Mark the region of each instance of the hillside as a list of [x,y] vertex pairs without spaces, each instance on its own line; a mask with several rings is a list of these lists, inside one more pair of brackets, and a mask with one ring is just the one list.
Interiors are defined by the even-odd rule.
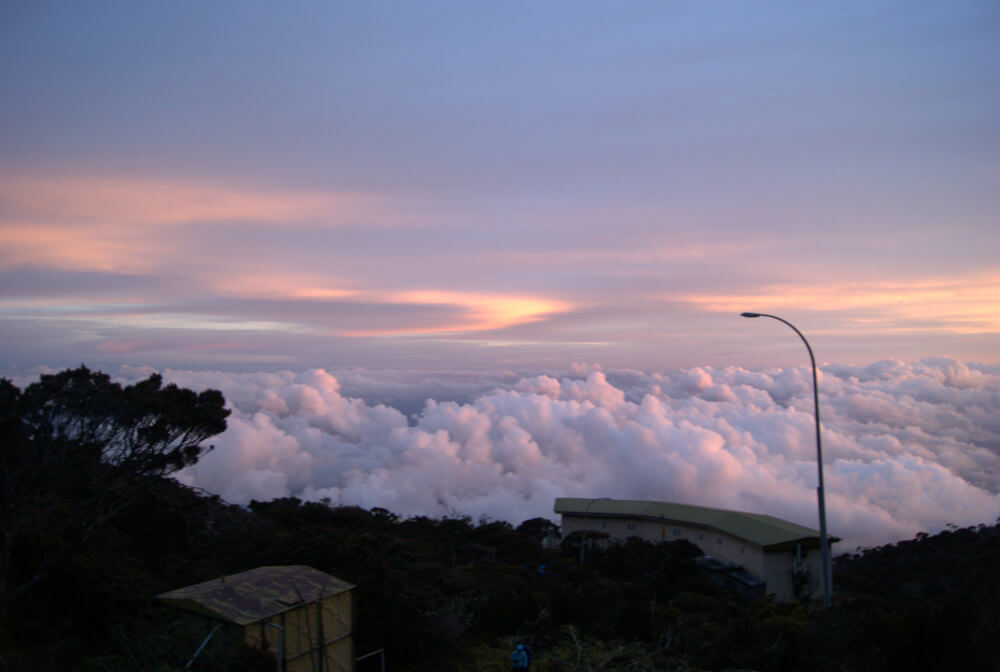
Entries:
[[[948,531],[836,559],[836,606],[828,611],[801,604],[746,603],[712,585],[693,562],[700,552],[685,542],[653,545],[636,540],[590,553],[580,567],[572,537],[560,548],[546,550],[540,542],[553,525],[538,518],[514,528],[505,522],[462,518],[400,518],[394,513],[286,499],[253,503],[247,511],[161,478],[131,507],[101,526],[26,599],[13,603],[5,613],[0,648],[10,670],[167,670],[181,668],[192,648],[171,633],[176,613],[151,599],[159,592],[266,564],[306,564],[356,583],[356,654],[385,647],[391,670],[506,670],[508,650],[519,641],[532,645],[537,670],[655,670],[684,669],[835,670],[989,669],[998,661],[995,643],[1000,632],[1000,529],[997,525]],[[197,661],[192,670],[260,669],[261,661]],[[43,548],[46,541],[41,530],[32,542]]]

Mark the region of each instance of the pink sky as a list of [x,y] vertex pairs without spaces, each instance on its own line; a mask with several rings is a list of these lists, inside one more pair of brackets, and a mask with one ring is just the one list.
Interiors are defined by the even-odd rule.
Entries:
[[0,324],[6,366],[131,364],[192,367],[402,366],[443,369],[564,366],[575,360],[634,367],[800,364],[804,353],[783,326],[739,320],[744,309],[782,314],[808,333],[821,360],[864,362],[948,353],[967,361],[1000,362],[999,154],[997,11],[992,3],[960,2],[937,8],[903,2],[887,10],[856,2],[789,12],[774,4],[749,11],[739,2],[706,7],[639,3],[587,7],[555,2],[512,7],[457,4],[307,3],[292,13],[259,3],[143,5],[109,2],[87,12],[68,2],[7,7],[0,24],[0,112]]
[[995,0],[809,3],[346,1],[296,3],[102,0],[84,3],[65,1],[4,3],[0,18],[0,373],[23,385],[43,369],[85,364],[127,379],[162,370],[182,385],[221,387],[235,412],[217,450],[181,478],[235,500],[290,495],[440,514],[452,509],[512,519],[548,514],[553,497],[569,495],[650,498],[755,510],[811,524],[816,472],[806,354],[794,334],[776,321],[740,319],[743,310],[781,314],[808,335],[822,368],[831,530],[853,543],[877,543],[954,523],[991,522],[998,512],[1000,418],[1000,10]]
[[[917,254],[925,243],[920,239],[890,253],[883,238],[834,234],[810,238],[761,233],[715,244],[695,231],[626,226],[618,238],[615,225],[599,225],[599,213],[582,213],[571,222],[517,224],[509,237],[446,212],[438,222],[409,221],[401,198],[388,195],[252,188],[157,179],[31,176],[0,181],[0,260],[6,280],[0,310],[8,333],[22,334],[31,342],[11,345],[10,359],[30,364],[80,360],[181,365],[324,364],[376,366],[387,351],[400,361],[411,353],[436,367],[549,366],[581,360],[624,366],[676,366],[693,363],[795,364],[801,356],[793,339],[769,325],[743,323],[736,315],[744,310],[775,312],[794,320],[808,333],[822,359],[872,361],[886,357],[914,358],[944,352],[979,361],[997,362],[996,337],[1000,331],[1000,270],[986,266],[892,268],[893,263],[864,267],[840,255],[871,245],[897,257]],[[822,238],[845,250],[828,257],[818,253]]]

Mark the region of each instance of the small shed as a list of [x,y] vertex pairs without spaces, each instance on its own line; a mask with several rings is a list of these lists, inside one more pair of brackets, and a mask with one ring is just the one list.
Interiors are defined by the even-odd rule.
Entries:
[[236,648],[243,643],[273,651],[282,660],[281,669],[287,672],[350,672],[353,668],[353,624],[351,591],[355,586],[338,578],[307,566],[267,566],[177,589],[156,596],[160,601],[186,611],[189,621],[203,637],[212,634],[214,651]]

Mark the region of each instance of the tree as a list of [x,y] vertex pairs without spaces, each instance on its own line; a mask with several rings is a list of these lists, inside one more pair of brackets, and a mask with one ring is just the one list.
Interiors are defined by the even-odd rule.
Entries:
[[518,532],[528,536],[540,544],[547,538],[559,539],[560,526],[550,520],[540,517],[536,517],[523,522],[516,528]]
[[168,475],[196,462],[211,447],[203,445],[205,440],[225,430],[228,412],[221,392],[212,389],[198,393],[172,384],[164,386],[158,373],[127,388],[111,381],[108,375],[81,367],[42,377],[22,392],[7,379],[0,380],[0,610],[44,578],[61,558],[86,539],[93,529],[126,506],[149,479]]

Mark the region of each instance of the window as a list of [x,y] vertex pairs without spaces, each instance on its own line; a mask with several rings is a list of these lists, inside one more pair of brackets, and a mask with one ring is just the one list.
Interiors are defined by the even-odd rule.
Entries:
[[723,541],[721,537],[716,537],[717,545],[721,546],[723,543]]
[[682,534],[680,529],[678,528],[673,528],[673,529],[672,533],[674,537],[678,537]]
[[606,529],[607,527],[607,523],[606,521],[602,521],[602,525],[601,523],[602,529]]
[[741,556],[744,555],[745,549],[744,545],[743,547],[742,545],[739,552]]

